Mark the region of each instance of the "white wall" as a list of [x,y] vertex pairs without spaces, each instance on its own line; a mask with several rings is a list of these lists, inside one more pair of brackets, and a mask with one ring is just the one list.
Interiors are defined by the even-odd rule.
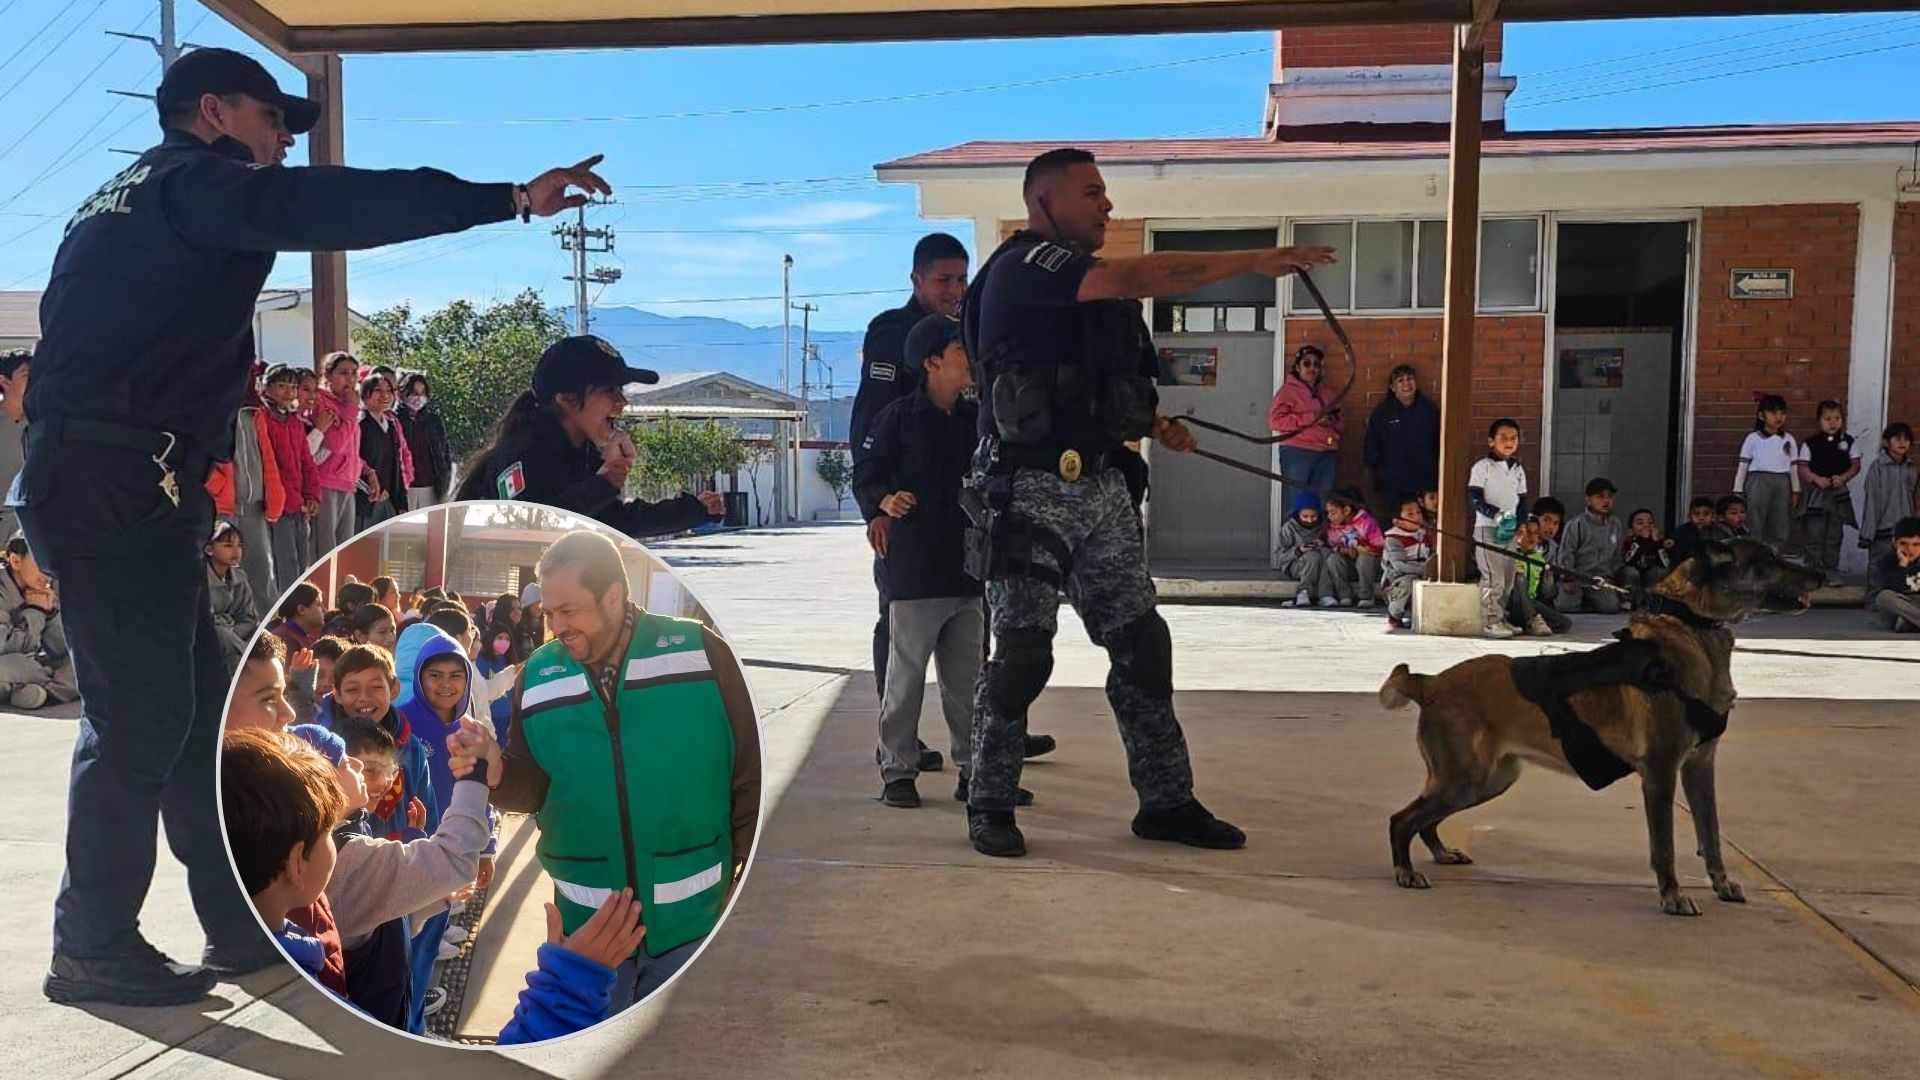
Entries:
[[[837,505],[833,492],[817,475],[816,466],[822,450],[802,448],[800,466],[800,521],[813,521],[817,513],[832,513]],[[762,464],[758,473],[760,501],[769,525],[775,522],[774,475],[773,466]],[[755,513],[752,496],[753,486],[750,470],[743,469],[740,478],[740,490],[748,493],[748,511],[750,523],[757,526],[762,523]],[[849,513],[857,512],[857,505],[850,491],[842,507]]]

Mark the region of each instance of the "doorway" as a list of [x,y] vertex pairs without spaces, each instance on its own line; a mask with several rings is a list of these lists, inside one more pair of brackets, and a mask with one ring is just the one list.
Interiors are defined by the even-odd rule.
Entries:
[[1580,513],[1588,480],[1607,477],[1619,490],[1616,512],[1623,521],[1637,508],[1651,509],[1663,526],[1676,520],[1680,478],[1681,410],[1687,313],[1690,222],[1560,223],[1558,231],[1552,360],[1548,374],[1552,397],[1550,491],[1574,513]]

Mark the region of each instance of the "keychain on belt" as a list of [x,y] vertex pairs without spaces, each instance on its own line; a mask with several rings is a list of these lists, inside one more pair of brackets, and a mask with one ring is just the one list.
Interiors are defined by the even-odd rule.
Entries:
[[158,454],[152,456],[152,460],[161,471],[158,487],[177,510],[181,505],[181,495],[174,469],[166,463],[177,444],[177,437],[169,432],[163,432],[168,440],[166,448]]

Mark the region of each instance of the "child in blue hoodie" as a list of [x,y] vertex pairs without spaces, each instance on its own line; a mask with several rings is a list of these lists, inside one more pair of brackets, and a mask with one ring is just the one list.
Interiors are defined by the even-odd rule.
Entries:
[[[403,720],[429,746],[428,775],[433,790],[442,803],[451,798],[455,778],[449,770],[444,746],[469,711],[471,690],[479,678],[462,645],[436,626],[421,622],[407,627],[397,642],[397,665],[401,675],[401,692],[397,710]],[[410,1028],[418,1033],[424,1030],[426,1006],[434,986],[432,976],[436,961],[440,958],[451,910],[443,910],[418,926],[410,948],[413,994]],[[493,876],[495,848],[491,839],[479,862],[475,887],[485,889]]]
[[1307,489],[1297,492],[1293,497],[1287,522],[1282,527],[1276,542],[1274,569],[1297,583],[1298,590],[1291,606],[1307,607],[1317,601],[1324,607],[1333,607],[1338,602],[1331,582],[1326,579],[1329,548],[1321,498],[1317,492]]

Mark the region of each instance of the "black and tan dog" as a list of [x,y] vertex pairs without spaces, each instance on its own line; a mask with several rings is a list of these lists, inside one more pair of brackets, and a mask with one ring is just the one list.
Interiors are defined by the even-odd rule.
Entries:
[[[1429,773],[1422,793],[1390,819],[1390,845],[1397,883],[1406,888],[1429,888],[1428,879],[1410,865],[1410,842],[1418,834],[1439,864],[1469,864],[1467,854],[1444,846],[1436,830],[1446,817],[1500,796],[1517,780],[1523,762],[1533,762],[1604,787],[1592,769],[1596,755],[1618,775],[1639,774],[1662,910],[1673,915],[1698,915],[1700,909],[1681,892],[1674,868],[1673,819],[1676,779],[1684,788],[1714,893],[1725,901],[1743,901],[1739,886],[1728,879],[1723,865],[1715,799],[1713,756],[1735,695],[1729,670],[1734,637],[1727,626],[1755,612],[1803,609],[1823,575],[1784,562],[1758,541],[1711,543],[1657,585],[1606,658],[1599,651],[1558,658],[1564,682],[1591,684],[1598,670],[1610,685],[1588,685],[1554,701],[1555,717],[1520,690],[1522,666],[1538,662],[1491,655],[1460,663],[1437,675],[1412,674],[1404,663],[1394,669],[1379,693],[1388,709],[1419,704],[1418,743]],[[1604,670],[1625,658],[1640,676],[1634,685],[1614,681]]]

